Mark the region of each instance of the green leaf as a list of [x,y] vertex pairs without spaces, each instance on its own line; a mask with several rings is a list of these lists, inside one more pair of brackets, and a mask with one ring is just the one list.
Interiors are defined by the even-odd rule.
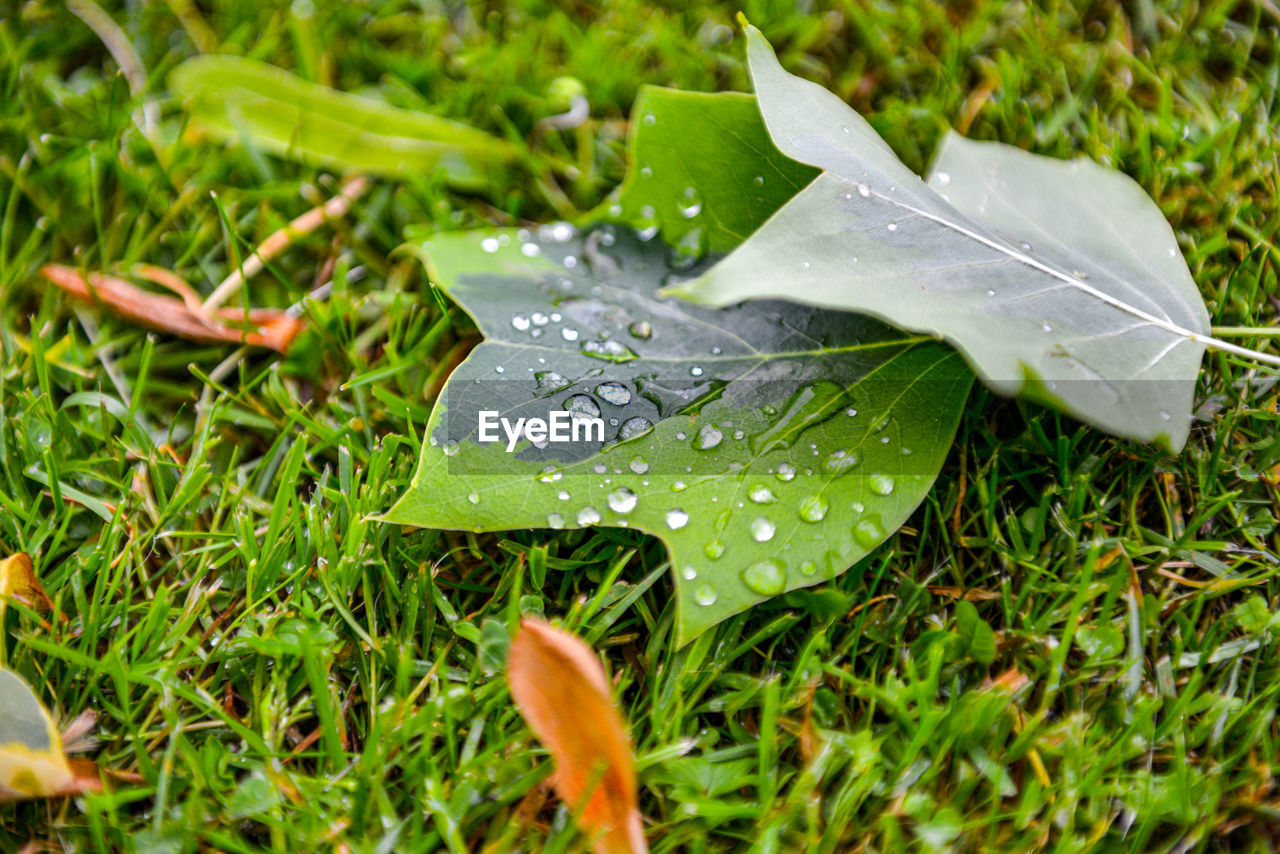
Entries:
[[[419,246],[435,282],[472,316],[486,338],[452,374],[428,422],[422,455],[410,488],[383,520],[417,526],[488,531],[525,527],[628,526],[659,536],[669,549],[676,584],[678,639],[684,644],[718,621],[775,595],[842,573],[900,526],[929,490],[951,442],[973,376],[948,347],[894,330],[864,316],[766,300],[716,311],[658,297],[658,289],[673,278],[668,247],[609,226],[579,236],[562,224],[530,232],[439,234]],[[605,420],[603,440],[536,445],[522,437],[508,454],[505,441],[479,442],[479,413],[490,409],[511,420],[576,410]]]
[[61,741],[53,721],[28,684],[14,672],[0,668],[0,801],[22,798],[50,796],[66,790],[73,780],[73,775],[62,749]]
[[169,85],[187,104],[194,123],[217,138],[229,141],[247,140],[266,151],[331,168],[404,177],[442,171],[450,185],[475,189],[495,186],[505,174],[502,167],[514,161],[517,150],[506,141],[473,128],[426,113],[402,109],[316,84],[268,64],[232,56],[207,56],[188,59],[170,72]]
[[733,92],[710,94],[643,86],[633,108],[629,152],[632,167],[616,201],[615,215],[642,228],[657,227],[666,243],[723,252],[733,249],[818,174],[818,170],[782,155],[770,139],[753,95]]
[[900,161],[866,121],[829,91],[785,72],[760,32],[748,27],[748,60],[761,110],[773,140],[786,155],[825,171],[707,276],[671,290],[706,304],[724,305],[754,298],[784,297],[820,306],[867,312],[903,328],[943,338],[955,344],[987,384],[1001,394],[1025,394],[1117,434],[1181,448],[1188,434],[1194,385],[1206,341],[1221,349],[1239,349],[1210,338],[1208,315],[1169,226],[1154,203],[1128,177],[1085,160],[1055,161],[996,144],[969,142],[953,134],[946,138],[927,185]]
[[994,631],[979,615],[976,606],[966,600],[960,600],[956,607],[957,632],[961,641],[961,648],[964,654],[983,664],[990,664],[994,661],[997,650]]

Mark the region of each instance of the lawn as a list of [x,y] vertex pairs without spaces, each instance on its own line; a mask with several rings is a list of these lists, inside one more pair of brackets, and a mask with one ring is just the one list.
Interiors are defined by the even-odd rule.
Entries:
[[[498,640],[519,613],[543,615],[588,641],[603,656],[634,740],[646,833],[653,851],[1275,850],[1279,843],[1280,435],[1276,375],[1226,354],[1206,356],[1190,440],[1181,454],[1111,437],[1050,410],[974,388],[940,479],[904,528],[836,581],[769,601],[676,648],[670,567],[660,541],[628,529],[427,532],[372,521],[408,488],[424,425],[445,378],[479,337],[469,318],[430,285],[420,261],[398,249],[413,232],[574,219],[599,206],[624,177],[627,114],[644,83],[703,91],[749,90],[736,12],[764,30],[787,68],[832,90],[861,111],[910,167],[920,172],[947,128],[1062,158],[1082,154],[1133,176],[1166,215],[1217,327],[1277,327],[1280,302],[1280,9],[1271,1],[902,4],[881,0],[722,3],[268,3],[176,0],[102,7],[140,57],[149,114],[94,28],[92,3],[0,2],[0,556],[29,552],[55,612],[9,607],[0,626],[0,664],[23,675],[60,723],[97,714],[85,753],[108,773],[102,793],[0,806],[0,851],[583,851],[590,845],[549,789],[550,760],[510,700]],[[347,216],[297,239],[230,304],[300,308],[307,327],[287,354],[181,340],[72,299],[37,275],[46,262],[104,271],[158,264],[209,293],[267,236],[338,191],[341,175],[198,134],[165,86],[169,71],[199,52],[251,55],[329,85],[448,117],[528,146],[528,162],[470,193],[429,175],[375,179]],[[996,634],[992,662],[930,653],[937,631],[954,629],[967,601]],[[538,123],[564,110],[565,76],[582,82],[591,119],[563,132]],[[1279,339],[1252,334],[1233,340],[1274,351]]]

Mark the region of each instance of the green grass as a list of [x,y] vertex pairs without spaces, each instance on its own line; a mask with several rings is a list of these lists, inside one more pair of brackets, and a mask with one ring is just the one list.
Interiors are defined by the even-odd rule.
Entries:
[[[47,260],[113,269],[144,261],[173,268],[207,293],[253,244],[333,191],[335,177],[238,147],[222,148],[184,134],[181,110],[162,97],[162,145],[154,149],[135,126],[128,87],[96,35],[57,2],[3,0],[0,24],[0,554],[27,550],[65,620],[11,607],[0,630],[0,662],[26,676],[61,721],[97,711],[95,761],[145,780],[81,798],[0,807],[0,852],[34,844],[76,850],[582,851],[566,809],[544,795],[550,764],[510,702],[491,640],[518,610],[558,618],[604,652],[638,748],[643,808],[654,850],[1273,850],[1280,842],[1277,626],[1280,453],[1275,377],[1218,354],[1205,360],[1199,420],[1181,457],[1110,438],[1036,407],[975,392],[939,484],[905,529],[834,584],[764,604],[676,651],[665,556],[656,541],[624,530],[483,536],[402,530],[365,521],[404,490],[438,382],[475,334],[461,314],[441,306],[416,262],[394,252],[409,224],[448,229],[561,215],[534,178],[513,176],[489,198],[456,195],[436,180],[379,181],[346,222],[305,238],[248,287],[255,305],[289,306],[332,270],[333,294],[308,306],[309,331],[286,360],[147,333],[50,290],[34,273]],[[787,65],[848,98],[917,170],[948,125],[1059,157],[1080,152],[1127,171],[1161,203],[1219,326],[1274,326],[1280,305],[1280,151],[1276,6],[1266,1],[1135,4],[965,4],[950,12],[867,0],[834,5],[745,2]],[[310,18],[245,0],[173,1],[107,9],[142,56],[153,91],[198,42],[268,60],[308,76],[523,140],[554,107],[547,88],[561,74],[581,78],[593,104],[589,126],[537,140],[533,152],[573,213],[594,207],[623,175],[624,119],[641,83],[710,90],[747,86],[731,5],[555,4],[325,4]],[[969,596],[998,639],[993,663],[949,657],[933,632],[956,627],[956,593]]]

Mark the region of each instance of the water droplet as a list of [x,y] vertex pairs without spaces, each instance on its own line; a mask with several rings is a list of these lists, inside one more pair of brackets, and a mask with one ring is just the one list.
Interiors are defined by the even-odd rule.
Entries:
[[577,515],[577,524],[583,526],[595,525],[601,521],[601,514],[594,507],[588,506],[581,509]]
[[497,365],[494,369],[496,373],[504,373],[505,369],[503,365]]
[[572,224],[562,221],[558,221],[542,227],[539,230],[539,238],[545,241],[556,243],[566,243],[573,239],[577,234],[577,230]]
[[697,216],[702,211],[702,203],[700,195],[696,188],[690,186],[685,189],[680,204],[680,212],[683,217],[691,219]]
[[716,592],[709,584],[702,584],[694,591],[693,598],[697,605],[704,606],[709,606],[715,603],[718,597]]
[[858,410],[855,408],[850,407],[845,410],[846,415],[851,418],[857,416]]
[[718,539],[707,544],[704,548],[704,554],[711,560],[717,560],[722,557],[726,549],[725,544]]
[[630,461],[628,466],[631,471],[636,474],[645,474],[649,469],[649,465],[642,457],[636,456]]
[[615,363],[623,363],[637,358],[637,354],[624,345],[617,341],[611,339],[602,341],[596,340],[585,341],[581,346],[581,350],[585,355]]
[[548,466],[543,469],[539,475],[539,481],[543,483],[551,483],[559,481],[563,476],[563,472],[555,466]]
[[785,568],[783,562],[774,558],[755,563],[743,570],[741,577],[743,582],[750,591],[762,596],[775,596],[781,594],[785,589]]
[[480,496],[475,492],[471,492],[467,497],[469,502],[474,505],[480,503]]
[[557,496],[559,500],[566,501],[570,499],[571,495],[567,490],[560,490]]
[[562,529],[565,524],[564,518],[559,513],[552,513],[547,518],[548,526],[553,529]]
[[652,335],[652,325],[647,321],[636,321],[629,325],[628,330],[633,337],[638,339],[645,340],[649,339]]
[[771,540],[776,531],[776,526],[771,520],[763,516],[759,516],[752,520],[750,524],[750,529],[752,537],[756,542],[765,542]]
[[987,289],[986,294],[989,298],[992,297],[996,296],[996,291],[993,289],[988,288],[990,289]]
[[1051,325],[1047,322],[1042,322],[1041,327],[1043,332],[1047,333],[1052,331]]
[[833,474],[840,474],[859,465],[861,460],[859,454],[854,451],[841,449],[834,452],[825,459],[823,466],[824,470]]
[[713,425],[704,425],[699,431],[693,443],[693,447],[698,450],[708,450],[714,448],[720,444],[723,438],[723,432]]
[[593,398],[585,394],[578,394],[572,396],[565,401],[565,410],[569,412],[574,419],[591,419],[599,417],[600,409]]
[[624,385],[617,382],[607,382],[599,385],[595,388],[595,393],[608,403],[617,406],[624,406],[631,402],[633,393]]
[[690,374],[695,377],[699,377],[703,375],[704,371],[702,367],[696,365],[690,368]]
[[526,257],[532,258],[540,255],[541,253],[540,247],[536,244],[532,243],[525,243],[521,245],[521,253]]
[[1158,413],[1161,419],[1166,421],[1171,420],[1171,415],[1168,411],[1161,409]]
[[1020,244],[1020,248],[1025,252],[1029,252],[1032,250],[1032,246],[1029,243],[1023,242]]
[[764,176],[758,175],[753,178],[753,183],[757,186],[763,186],[765,182]]
[[942,186],[944,187],[949,185],[951,181],[951,176],[945,172],[939,172],[935,174],[935,181],[938,186]]
[[656,117],[653,113],[649,113],[644,115],[643,119],[643,123],[647,126],[652,126],[656,124]]
[[798,568],[799,574],[810,577],[816,574],[819,566],[812,560],[807,560],[802,562]]
[[619,430],[619,438],[624,441],[632,438],[650,429],[653,425],[648,419],[638,416],[629,419],[623,422]]
[[870,476],[869,481],[870,489],[876,494],[882,496],[889,496],[893,492],[895,484],[893,478],[887,475],[879,473],[875,473]]
[[547,325],[551,321],[547,314],[540,312],[534,312],[531,316],[532,325],[536,327],[542,327]]
[[667,511],[665,518],[666,523],[669,529],[676,530],[683,528],[689,522],[689,514],[684,510],[676,508]]
[[766,504],[773,503],[776,499],[770,489],[764,484],[757,483],[752,485],[748,491],[748,497],[753,503],[762,504]]
[[566,341],[570,342],[577,341],[579,337],[579,333],[577,329],[569,327],[565,327],[561,331],[562,338]]
[[678,492],[682,491],[687,488],[687,483],[678,480],[673,482],[670,488],[673,492]]
[[779,464],[777,468],[776,476],[780,481],[787,482],[791,481],[796,475],[796,470],[793,465],[784,462]]
[[631,490],[625,487],[619,487],[609,495],[607,501],[611,510],[618,513],[629,513],[636,507],[638,500],[637,495]]
[[641,167],[640,173],[642,177],[647,178],[652,177],[653,172],[651,167],[647,163]]
[[869,549],[875,546],[883,538],[883,533],[879,525],[874,520],[866,519],[858,522],[853,529],[854,539],[864,548]]
[[563,265],[568,269],[574,269],[578,264],[578,260],[576,256],[570,255],[566,255],[563,260]]
[[499,250],[500,246],[499,241],[493,237],[487,237],[482,240],[481,247],[483,251],[490,254],[495,253]]
[[530,321],[528,317],[521,315],[516,315],[512,317],[511,322],[512,327],[518,331],[527,331],[530,327]]
[[898,227],[898,223],[889,223],[887,226],[887,230],[891,232],[895,232]]
[[566,387],[571,384],[569,380],[557,372],[553,371],[544,371],[534,374],[538,384],[537,391],[544,394],[552,392]]
[[868,185],[861,183],[857,184],[857,190],[860,196],[865,197],[870,197],[871,191]]
[[817,495],[811,495],[803,499],[800,505],[798,513],[803,521],[812,523],[821,521],[825,516],[829,508],[828,501]]

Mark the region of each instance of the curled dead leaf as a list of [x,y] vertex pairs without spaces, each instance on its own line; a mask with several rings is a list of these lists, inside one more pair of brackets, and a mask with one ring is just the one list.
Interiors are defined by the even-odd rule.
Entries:
[[26,553],[19,553],[0,560],[0,619],[4,614],[9,599],[13,599],[36,611],[51,611],[54,606],[37,579],[31,559]]
[[555,763],[554,784],[559,797],[575,809],[581,829],[597,838],[593,849],[599,854],[634,854],[647,851],[637,800],[635,772],[630,742],[600,660],[581,640],[538,619],[524,619],[510,649],[506,676],[518,709],[551,753]]
[[31,687],[12,671],[0,669],[0,802],[35,798],[68,796],[102,788],[97,766],[89,760],[68,760],[63,750],[61,740],[51,717],[40,703]]

